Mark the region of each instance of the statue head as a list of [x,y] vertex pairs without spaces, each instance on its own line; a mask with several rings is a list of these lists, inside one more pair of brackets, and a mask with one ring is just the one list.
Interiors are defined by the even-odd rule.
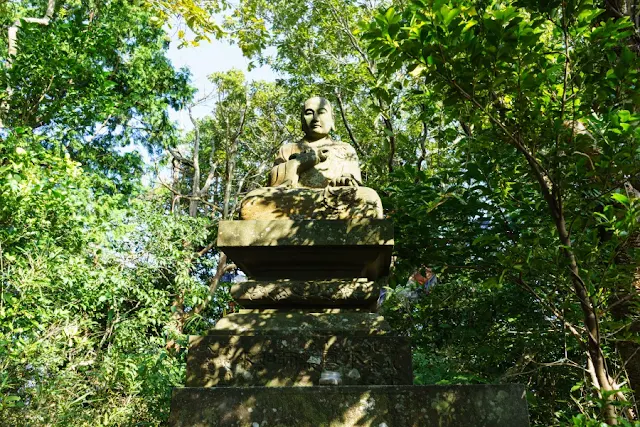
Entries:
[[303,105],[301,115],[302,129],[307,139],[314,141],[326,137],[332,129],[334,131],[334,120],[332,107],[330,103],[326,98],[318,97],[312,97],[305,101]]

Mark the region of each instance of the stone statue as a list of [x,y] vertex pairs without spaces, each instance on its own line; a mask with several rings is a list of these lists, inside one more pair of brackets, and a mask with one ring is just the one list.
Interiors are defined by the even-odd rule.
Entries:
[[302,129],[306,136],[300,141],[293,144],[286,144],[280,149],[271,173],[269,186],[283,186],[294,187],[323,188],[329,186],[354,186],[361,185],[361,179],[356,150],[348,144],[331,140],[328,136],[330,131],[334,128],[333,113],[330,102],[323,98],[315,97],[305,101],[301,115]]
[[304,102],[301,118],[304,137],[298,142],[283,145],[280,149],[270,174],[269,186],[252,191],[242,200],[240,213],[242,219],[338,219],[361,218],[383,218],[382,207],[379,197],[375,191],[362,185],[362,180],[356,150],[347,143],[332,140],[328,135],[335,126],[331,104],[325,98],[313,97]]

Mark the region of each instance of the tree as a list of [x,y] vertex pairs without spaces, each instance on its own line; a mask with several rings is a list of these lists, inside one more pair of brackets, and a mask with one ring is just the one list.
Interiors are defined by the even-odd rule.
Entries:
[[[175,71],[165,56],[165,35],[148,9],[130,2],[93,2],[57,2],[46,26],[23,19],[16,35],[15,53],[6,62],[2,72],[3,86],[10,87],[3,119],[6,126],[0,133],[0,325],[0,376],[0,417],[6,424],[117,425],[139,422],[158,424],[167,417],[171,386],[181,384],[184,371],[184,353],[166,352],[165,341],[186,339],[172,330],[171,303],[175,294],[188,294],[187,304],[197,304],[207,296],[207,286],[191,265],[184,263],[185,253],[207,244],[208,232],[201,219],[178,218],[165,214],[154,195],[144,195],[139,181],[144,166],[140,154],[121,149],[136,144],[157,150],[177,134],[167,118],[166,106],[180,107],[193,93],[187,84],[188,73]],[[28,3],[13,2],[1,18],[9,27],[17,16],[42,16],[42,11]],[[224,303],[208,309],[212,319],[221,314]],[[206,259],[197,264],[201,271],[214,267]],[[176,275],[170,281],[165,274],[168,270]]]
[[[153,15],[146,9],[122,1],[107,1],[91,4],[84,2],[59,2],[46,26],[22,23],[12,52],[6,52],[9,67],[4,67],[0,76],[2,86],[10,88],[3,102],[11,108],[5,109],[3,121],[8,129],[29,128],[63,142],[73,159],[82,162],[83,166],[103,173],[108,180],[124,190],[127,186],[126,178],[132,170],[142,171],[142,164],[139,155],[120,149],[134,143],[149,149],[157,149],[175,137],[173,126],[168,119],[167,107],[180,108],[193,92],[188,85],[188,72],[176,72],[164,55],[167,47],[162,28],[152,21]],[[31,14],[29,7],[18,5],[14,15]],[[3,17],[8,25],[14,18],[10,15]]]
[[[375,59],[368,54],[360,37],[358,23],[362,20],[371,20],[379,2],[367,3],[335,0],[283,2],[264,2],[247,0],[240,3],[231,16],[228,31],[247,56],[260,63],[267,63],[275,70],[289,77],[280,82],[288,91],[288,97],[296,101],[290,112],[295,114],[299,104],[309,97],[320,94],[330,99],[336,112],[337,138],[351,142],[363,162],[363,173],[371,185],[383,185],[389,172],[397,165],[416,160],[414,153],[423,142],[432,143],[424,137],[423,128],[419,120],[426,116],[419,114],[419,106],[406,102],[406,95],[412,88],[403,86],[403,80],[397,76],[387,76],[379,72]],[[278,47],[273,55],[267,47]]]
[[[283,91],[271,83],[258,82],[246,83],[242,71],[233,70],[211,74],[210,79],[214,86],[213,90],[195,103],[214,102],[211,115],[197,121],[192,114],[193,103],[187,107],[194,129],[174,147],[169,149],[172,172],[172,182],[166,182],[160,177],[160,183],[171,192],[170,212],[175,215],[188,215],[193,218],[208,217],[209,243],[203,247],[193,248],[194,252],[187,255],[186,263],[193,262],[202,257],[215,260],[215,270],[208,278],[208,296],[194,306],[184,305],[185,295],[177,295],[173,307],[178,332],[182,333],[185,324],[195,317],[202,316],[210,304],[216,297],[222,275],[236,269],[235,264],[228,262],[226,255],[215,247],[215,234],[219,220],[232,219],[238,210],[242,196],[251,190],[263,185],[275,154],[282,143],[296,138],[291,125],[291,118],[287,116],[281,103]],[[183,206],[182,199],[188,202]]]
[[[531,292],[553,317],[563,320],[566,328],[583,347],[590,384],[605,401],[603,418],[610,424],[616,424],[615,399],[627,400],[619,385],[620,366],[610,354],[611,343],[623,338],[612,325],[608,301],[618,286],[630,286],[633,269],[615,262],[615,256],[636,228],[637,205],[621,192],[624,183],[637,175],[638,116],[631,109],[638,102],[636,56],[623,42],[632,32],[628,20],[599,20],[602,10],[594,8],[592,2],[558,3],[496,2],[481,6],[463,2],[411,2],[402,14],[391,8],[378,15],[368,29],[369,51],[381,60],[386,60],[388,74],[404,67],[424,82],[425,88],[441,101],[451,123],[459,123],[465,131],[450,143],[467,156],[462,167],[469,180],[462,187],[441,196],[440,204],[471,189],[492,194],[492,181],[507,184],[504,193],[526,191],[526,195],[504,205],[505,200],[482,200],[503,217],[505,238],[496,239],[498,253],[508,255],[501,260],[501,276]],[[566,312],[576,310],[582,315],[582,327],[571,323]],[[512,251],[499,247],[508,239],[517,245]],[[552,271],[554,276],[542,281],[539,271]],[[544,221],[532,215],[544,206]],[[487,170],[484,166],[488,160],[501,167]],[[612,235],[608,241],[600,237],[604,229]],[[536,254],[536,248],[558,248]],[[562,297],[569,292],[572,297],[570,304]],[[507,173],[508,182],[496,176]],[[487,208],[478,212],[481,218]]]

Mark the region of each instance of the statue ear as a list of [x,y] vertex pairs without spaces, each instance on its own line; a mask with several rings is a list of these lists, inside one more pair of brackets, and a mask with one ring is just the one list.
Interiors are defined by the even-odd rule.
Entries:
[[304,105],[302,105],[301,109],[300,120],[301,124],[301,128],[302,132],[306,135],[307,133],[306,124],[304,118]]

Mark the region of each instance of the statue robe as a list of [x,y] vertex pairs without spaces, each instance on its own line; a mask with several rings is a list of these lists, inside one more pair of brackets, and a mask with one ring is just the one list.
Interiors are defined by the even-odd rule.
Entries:
[[[334,141],[329,138],[325,138],[310,143],[303,140],[296,143],[286,144],[281,147],[276,158],[271,174],[269,186],[280,186],[293,176],[298,174],[298,180],[293,186],[311,188],[326,188],[331,180],[346,177],[351,177],[361,186],[362,180],[356,151],[352,146],[343,142]],[[303,158],[298,154],[307,153],[310,149],[314,151],[319,162],[314,165],[302,163],[296,158]]]

